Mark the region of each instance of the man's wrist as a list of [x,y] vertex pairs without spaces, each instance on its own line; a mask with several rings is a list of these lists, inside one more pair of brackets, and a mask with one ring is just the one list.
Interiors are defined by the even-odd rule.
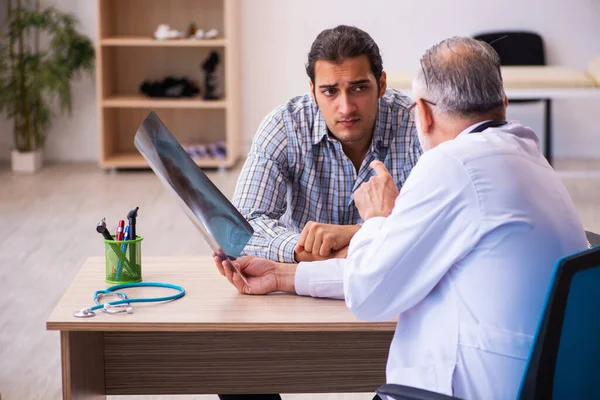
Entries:
[[298,242],[300,235],[292,232],[286,233],[279,235],[270,242],[269,245],[268,255],[266,258],[272,259],[278,262],[283,263],[291,263],[295,262],[295,247]]
[[381,217],[386,218],[391,214],[391,210],[388,212],[384,211],[380,211],[374,212],[370,214],[364,216],[364,222],[365,222],[371,219]]
[[304,250],[299,252],[294,252],[294,259],[296,263],[303,262],[318,261],[326,259],[326,257],[322,257],[313,254]]
[[281,291],[296,294],[295,285],[295,277],[297,265],[298,264],[277,263],[277,270],[276,274],[277,280],[277,285],[278,291]]

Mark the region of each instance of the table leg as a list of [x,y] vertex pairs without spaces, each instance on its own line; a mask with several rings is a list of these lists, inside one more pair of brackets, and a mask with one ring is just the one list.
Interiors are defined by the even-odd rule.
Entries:
[[104,359],[104,334],[101,332],[83,332],[61,331],[61,352],[62,372],[63,400],[80,399],[106,399],[105,392]]

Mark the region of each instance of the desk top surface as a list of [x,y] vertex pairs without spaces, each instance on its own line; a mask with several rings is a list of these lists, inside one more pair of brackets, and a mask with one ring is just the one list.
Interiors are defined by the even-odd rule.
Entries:
[[[210,257],[144,258],[142,268],[143,281],[148,282],[165,282],[183,286],[186,291],[185,297],[175,301],[163,303],[133,303],[134,314],[109,314],[98,310],[93,318],[77,318],[73,316],[74,311],[94,305],[93,298],[95,291],[111,286],[104,281],[105,266],[103,257],[88,258],[48,319],[47,330],[78,331],[296,331],[393,331],[396,322],[371,323],[358,320],[346,307],[344,302],[339,300],[317,299],[281,293],[264,296],[252,296],[239,294],[226,278],[220,275]],[[124,290],[130,298],[164,296],[173,293],[173,290],[158,288],[134,288]]]

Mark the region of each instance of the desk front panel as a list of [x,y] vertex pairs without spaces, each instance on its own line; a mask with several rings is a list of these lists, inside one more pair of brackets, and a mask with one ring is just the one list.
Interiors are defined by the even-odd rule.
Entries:
[[385,365],[393,332],[350,332],[346,331],[310,332],[109,332],[104,334],[104,356],[106,395],[254,393],[374,392],[377,387],[385,382]]

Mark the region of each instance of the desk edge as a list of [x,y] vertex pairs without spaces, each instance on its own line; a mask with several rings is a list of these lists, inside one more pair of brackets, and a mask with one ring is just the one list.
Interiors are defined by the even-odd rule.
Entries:
[[68,322],[46,321],[46,331],[78,331],[129,332],[204,332],[227,331],[273,331],[286,332],[335,331],[343,332],[376,331],[395,331],[396,321],[372,323],[374,322],[339,323],[259,323],[154,323],[92,322]]

